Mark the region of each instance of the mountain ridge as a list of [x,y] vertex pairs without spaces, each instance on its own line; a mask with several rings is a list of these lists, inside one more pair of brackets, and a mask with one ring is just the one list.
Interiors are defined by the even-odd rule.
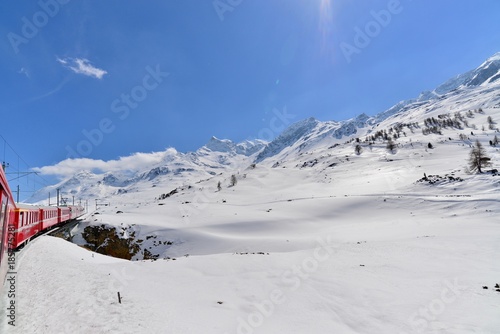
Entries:
[[[259,139],[236,143],[228,139],[220,139],[214,136],[203,146],[194,152],[182,153],[170,148],[162,161],[131,173],[117,172],[94,173],[90,171],[81,172],[53,186],[46,187],[37,192],[28,202],[38,202],[43,200],[48,192],[54,192],[58,187],[73,196],[98,197],[130,191],[122,188],[131,187],[142,180],[152,181],[156,186],[167,181],[177,185],[183,184],[183,175],[195,175],[201,179],[213,177],[224,172],[242,170],[253,163],[260,163],[272,158],[271,165],[278,164],[290,156],[296,156],[317,146],[332,146],[354,136],[366,136],[373,132],[380,125],[389,128],[405,119],[412,119],[412,114],[422,118],[429,112],[443,108],[443,101],[458,99],[457,104],[462,100],[476,98],[483,107],[500,107],[497,103],[493,93],[500,83],[500,52],[490,57],[477,68],[449,80],[430,92],[422,92],[418,98],[402,101],[390,108],[373,116],[362,114],[344,121],[320,121],[312,117],[293,123],[269,143]],[[489,100],[483,99],[482,94],[492,94],[493,98]],[[401,119],[392,121],[398,117]]]

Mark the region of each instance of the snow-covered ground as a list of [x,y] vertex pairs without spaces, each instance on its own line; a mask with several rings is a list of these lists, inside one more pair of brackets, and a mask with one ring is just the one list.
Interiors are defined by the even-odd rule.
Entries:
[[[58,238],[47,236],[39,237],[16,255],[15,327],[8,324],[7,316],[0,317],[1,333],[354,333],[468,333],[495,334],[500,332],[500,291],[495,291],[495,284],[500,284],[500,177],[491,173],[469,174],[465,171],[470,147],[476,139],[481,141],[495,168],[500,166],[499,146],[487,145],[498,132],[487,128],[487,116],[500,123],[500,101],[497,84],[450,94],[429,102],[416,102],[401,112],[378,121],[358,123],[356,130],[338,138],[332,133],[340,124],[307,120],[295,126],[273,144],[266,157],[251,166],[258,152],[242,156],[228,153],[227,147],[218,142],[202,150],[203,164],[220,172],[199,171],[200,156],[188,156],[191,169],[178,174],[167,173],[136,177],[134,183],[75,185],[80,189],[97,189],[101,202],[111,203],[90,212],[85,218],[88,224],[114,226],[128,238],[133,233],[141,242],[141,247],[159,255],[159,260],[121,260],[92,252]],[[441,134],[424,135],[420,128],[404,128],[394,153],[387,152],[385,140],[377,140],[370,146],[364,138],[398,123],[422,123],[427,118],[460,111],[471,125],[462,129],[444,127]],[[75,242],[84,243],[81,237],[84,224],[74,229]],[[358,155],[353,151],[359,135],[363,151]],[[2,309],[6,309],[11,299],[4,295]],[[157,198],[174,190],[179,191],[166,199]],[[237,176],[237,185],[229,186],[232,174]],[[436,183],[421,181],[425,174]],[[467,110],[482,110],[466,117]]]

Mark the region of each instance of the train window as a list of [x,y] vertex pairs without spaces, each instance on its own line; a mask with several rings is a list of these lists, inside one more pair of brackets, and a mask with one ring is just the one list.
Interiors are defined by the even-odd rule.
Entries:
[[[4,196],[0,196],[0,197],[4,197],[3,198],[0,209],[0,228],[3,228],[3,224],[5,217],[4,217],[6,212],[7,202]],[[2,195],[1,192],[0,195]]]
[[[4,235],[4,231],[6,235],[7,233],[8,227],[7,225],[8,221],[7,202],[8,200],[6,196],[1,191],[0,193],[0,198],[2,198],[2,200],[0,208],[0,235]],[[2,241],[0,237],[0,262],[4,261],[4,252],[6,251],[5,246],[3,240]]]

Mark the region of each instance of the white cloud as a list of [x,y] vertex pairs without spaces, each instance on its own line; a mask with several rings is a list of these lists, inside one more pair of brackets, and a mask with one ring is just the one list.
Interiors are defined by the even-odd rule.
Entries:
[[101,79],[108,72],[104,70],[96,67],[92,65],[88,59],[82,58],[66,58],[62,59],[57,57],[57,61],[65,67],[69,69],[78,74],[81,74],[99,79]]
[[54,175],[62,179],[73,175],[84,170],[96,173],[101,173],[123,171],[140,171],[147,168],[151,168],[153,165],[172,159],[178,154],[176,150],[172,148],[162,152],[144,153],[138,153],[125,157],[120,157],[119,159],[106,161],[102,160],[96,160],[87,158],[69,159],[64,160],[54,165],[34,168],[33,170],[43,175]]
[[27,69],[23,67],[18,71],[19,74],[23,74],[24,75],[28,78],[30,78],[30,75]]

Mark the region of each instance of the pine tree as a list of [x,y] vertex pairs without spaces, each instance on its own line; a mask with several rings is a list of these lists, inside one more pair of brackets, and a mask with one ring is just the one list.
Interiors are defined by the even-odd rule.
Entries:
[[362,149],[361,144],[360,146],[359,144],[355,146],[355,152],[358,156],[359,155],[362,153]]
[[387,144],[387,146],[386,147],[389,152],[393,154],[395,153],[396,145],[392,139],[390,138],[389,137]]
[[217,186],[218,191],[222,190],[221,189],[221,183],[219,180]]
[[233,175],[235,174],[231,175],[230,184],[230,186],[235,186],[237,183],[237,179],[235,175]]
[[491,116],[488,116],[487,120],[489,125],[489,129],[494,130],[495,128],[495,123],[492,118]]
[[469,168],[472,172],[477,170],[479,173],[483,173],[481,168],[486,167],[491,165],[490,160],[491,160],[486,154],[485,150],[482,145],[477,139],[475,145],[472,149],[469,156]]

